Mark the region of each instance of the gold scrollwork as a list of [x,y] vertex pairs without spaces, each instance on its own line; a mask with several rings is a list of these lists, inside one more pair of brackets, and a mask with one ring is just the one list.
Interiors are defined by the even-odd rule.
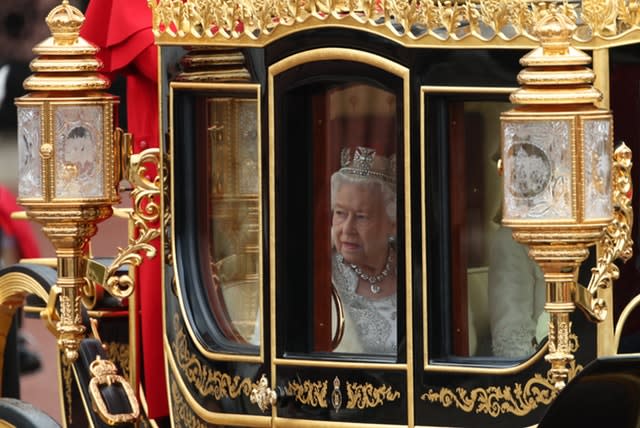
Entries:
[[[437,391],[432,389],[421,395],[420,399],[434,403],[439,402],[444,408],[454,405],[459,409],[468,413],[482,413],[494,417],[509,413],[518,416],[524,416],[540,406],[550,404],[558,394],[558,390],[550,373],[545,377],[537,373],[524,384],[517,383],[513,386],[491,386],[487,388],[475,388],[470,391],[461,387],[453,389],[444,387]],[[568,368],[568,380],[572,380],[583,367],[571,361]],[[579,346],[577,337],[571,333],[569,341],[571,352],[575,352]]]
[[396,401],[400,396],[400,392],[387,385],[376,387],[368,383],[363,384],[348,382],[346,382],[347,396],[347,400],[346,409],[359,409],[372,408],[384,405],[386,401]]
[[400,38],[407,37],[416,40],[426,37],[431,37],[437,40],[461,40],[470,36],[481,41],[511,41],[521,36],[534,41],[533,26],[549,8],[555,8],[580,24],[579,30],[574,37],[576,41],[587,42],[596,37],[614,38],[640,28],[640,17],[638,0],[585,0],[577,5],[572,2],[537,2],[526,0],[421,0],[390,0],[382,2],[374,2],[370,0],[235,0],[187,0],[180,2],[169,0],[149,1],[153,16],[153,31],[157,37],[165,35],[175,39],[189,37],[195,39],[218,37],[233,39],[244,36],[254,39],[270,36],[279,26],[289,27],[302,24],[311,18],[321,21],[353,19],[355,23],[376,27],[385,26],[393,34]]
[[204,364],[194,355],[188,349],[187,335],[183,329],[180,321],[179,314],[174,314],[174,328],[176,332],[176,337],[172,345],[172,349],[176,357],[177,363],[182,372],[186,378],[197,391],[204,397],[210,396],[218,400],[225,398],[230,398],[234,399],[242,395],[249,397],[252,389],[258,385],[249,378],[243,378],[239,376],[234,376],[212,369]]
[[607,314],[607,306],[603,299],[597,297],[598,289],[610,287],[619,276],[620,272],[618,267],[614,262],[617,258],[625,262],[632,256],[632,245],[633,208],[631,204],[632,186],[631,170],[632,166],[631,151],[623,142],[615,151],[612,175],[613,179],[613,220],[605,229],[600,242],[601,253],[596,265],[593,269],[589,284],[586,289],[580,285],[577,286],[577,303],[596,321],[601,321],[605,319]]
[[328,382],[326,380],[313,382],[309,380],[305,380],[302,384],[297,381],[291,381],[287,383],[286,390],[287,395],[293,395],[296,401],[302,404],[314,407],[328,408],[327,397]]
[[[103,268],[97,262],[90,260],[88,264],[87,276],[89,280],[90,288],[94,288],[96,282],[101,284],[114,297],[122,299],[129,297],[134,290],[134,281],[129,274],[117,275],[118,270],[125,265],[138,267],[143,261],[142,252],[148,259],[156,256],[156,248],[151,242],[160,236],[160,209],[158,201],[161,192],[159,175],[157,170],[160,165],[160,150],[155,148],[145,150],[137,154],[130,154],[130,134],[125,133],[118,138],[122,138],[125,155],[123,156],[124,174],[133,187],[131,194],[133,201],[133,209],[129,215],[136,233],[130,234],[127,248],[118,248],[118,253],[110,266]],[[155,169],[153,178],[148,176],[149,167]]]
[[176,420],[175,421],[177,427],[182,427],[205,428],[209,426],[206,422],[200,419],[186,402],[181,394],[176,382],[172,379],[171,383],[173,414]]

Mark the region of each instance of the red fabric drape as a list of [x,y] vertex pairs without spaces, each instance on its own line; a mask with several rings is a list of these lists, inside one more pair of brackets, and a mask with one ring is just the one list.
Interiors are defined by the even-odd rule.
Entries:
[[[91,0],[86,13],[86,20],[81,31],[82,37],[98,46],[101,51],[97,54],[104,64],[104,72],[110,74],[122,74],[126,76],[127,84],[127,113],[128,131],[134,135],[134,153],[159,145],[157,82],[157,49],[151,29],[151,12],[145,0]],[[164,369],[164,356],[162,342],[162,320],[161,271],[159,242],[154,242],[159,254],[153,259],[144,261],[139,270],[139,279],[137,288],[140,316],[142,354],[145,361],[142,365],[145,394],[148,406],[148,417],[156,418],[168,415],[167,393]],[[156,171],[149,171],[150,176]]]

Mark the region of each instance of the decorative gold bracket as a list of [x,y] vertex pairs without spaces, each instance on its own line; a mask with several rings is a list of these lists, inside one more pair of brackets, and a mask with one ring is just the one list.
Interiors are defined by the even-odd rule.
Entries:
[[[122,299],[129,297],[134,289],[134,280],[127,274],[117,275],[118,270],[125,265],[139,266],[143,259],[141,253],[145,253],[147,258],[153,258],[156,254],[156,249],[150,242],[160,236],[160,214],[159,199],[161,191],[160,178],[158,173],[160,166],[160,151],[156,148],[144,150],[138,154],[132,154],[131,135],[117,128],[115,138],[121,142],[117,146],[122,147],[121,160],[121,176],[127,180],[133,187],[131,194],[133,201],[133,209],[129,216],[133,224],[136,234],[129,237],[129,242],[127,248],[118,248],[118,254],[109,267],[94,260],[87,260],[87,266],[86,275],[90,282],[100,284],[112,295],[117,298]],[[147,175],[151,164],[155,169],[153,178]]]
[[632,165],[632,152],[623,142],[615,151],[613,157],[614,161],[612,174],[613,202],[614,209],[612,222],[606,227],[600,242],[602,253],[598,259],[596,267],[592,268],[592,274],[588,287],[576,284],[575,302],[593,321],[598,322],[605,320],[608,312],[606,302],[602,299],[597,297],[598,290],[610,287],[619,276],[620,272],[614,261],[619,258],[625,262],[632,256],[632,249],[633,241],[631,237],[633,222],[633,211],[631,203],[632,187],[631,169]]
[[[117,369],[114,363],[108,360],[103,360],[98,356],[90,365],[90,370],[92,378],[89,384],[89,391],[93,405],[99,416],[103,421],[109,425],[113,425],[127,423],[132,423],[136,422],[139,416],[139,405],[132,388],[126,380],[121,376],[117,374]],[[125,393],[132,412],[114,414],[110,412],[105,402],[100,389],[100,385],[120,384]]]

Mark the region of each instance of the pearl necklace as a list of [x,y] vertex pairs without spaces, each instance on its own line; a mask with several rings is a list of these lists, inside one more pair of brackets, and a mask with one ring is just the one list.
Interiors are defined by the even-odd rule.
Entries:
[[392,254],[390,249],[386,263],[383,269],[380,274],[374,275],[369,275],[363,272],[360,267],[354,264],[349,264],[352,270],[363,280],[369,283],[371,293],[376,294],[380,293],[381,289],[378,283],[387,277],[391,271]]

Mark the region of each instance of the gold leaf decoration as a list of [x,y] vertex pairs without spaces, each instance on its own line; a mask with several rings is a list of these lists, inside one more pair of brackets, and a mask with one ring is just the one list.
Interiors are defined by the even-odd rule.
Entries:
[[189,351],[188,346],[187,336],[180,322],[179,314],[174,314],[174,328],[176,332],[176,337],[172,345],[172,349],[175,355],[178,367],[180,368],[188,382],[204,397],[212,397],[217,400],[224,398],[236,398],[242,395],[249,397],[252,389],[255,385],[250,378],[243,378],[239,376],[233,376],[213,369],[200,361],[196,356]]
[[597,35],[610,36],[616,34],[616,19],[618,14],[618,10],[614,0],[582,0],[582,20],[590,27],[593,34]]
[[306,379],[301,385],[298,381],[291,381],[287,383],[286,390],[287,394],[295,396],[295,401],[308,406],[326,408],[328,407],[327,400],[327,393],[328,383],[326,380],[313,382]]
[[347,394],[347,401],[346,408],[351,409],[359,408],[360,409],[372,408],[384,405],[385,401],[394,401],[400,397],[400,392],[394,391],[392,387],[385,385],[375,387],[369,383],[363,384],[354,383],[350,382],[346,382]]
[[552,2],[535,2],[528,0],[302,0],[186,0],[179,2],[172,0],[149,1],[153,16],[152,26],[156,37],[188,38],[196,42],[200,39],[217,37],[228,40],[246,37],[256,40],[270,36],[279,27],[303,26],[309,28],[315,25],[336,24],[334,20],[349,21],[351,25],[371,26],[374,30],[400,38],[408,37],[412,39],[431,38],[438,40],[461,40],[470,36],[482,43],[490,41],[496,44],[505,44],[522,36],[533,44],[536,39],[532,32],[533,25],[547,9],[553,8],[568,16],[582,28],[573,36],[576,41],[586,43],[597,37],[606,37],[609,41],[616,37],[622,37],[631,31],[640,29],[639,0],[584,0],[580,3],[564,1]]
[[618,0],[617,5],[617,9],[618,17],[623,28],[621,30],[623,31],[628,29],[631,27],[636,27],[640,26],[640,0]]
[[172,400],[174,421],[176,426],[181,427],[206,428],[208,425],[196,415],[186,402],[180,393],[176,383],[172,378],[171,382]]
[[[444,387],[437,391],[431,389],[427,392],[421,395],[421,399],[433,403],[439,403],[444,407],[449,407],[453,405],[457,408],[468,413],[480,413],[495,417],[508,413],[518,416],[526,415],[541,405],[549,405],[557,395],[557,390],[550,379],[539,374],[535,374],[533,378],[529,379],[524,386],[517,382],[513,387],[509,386],[500,387],[492,386],[485,388],[475,388],[470,391],[460,387],[454,390]],[[571,361],[568,378],[572,379],[583,367]]]

